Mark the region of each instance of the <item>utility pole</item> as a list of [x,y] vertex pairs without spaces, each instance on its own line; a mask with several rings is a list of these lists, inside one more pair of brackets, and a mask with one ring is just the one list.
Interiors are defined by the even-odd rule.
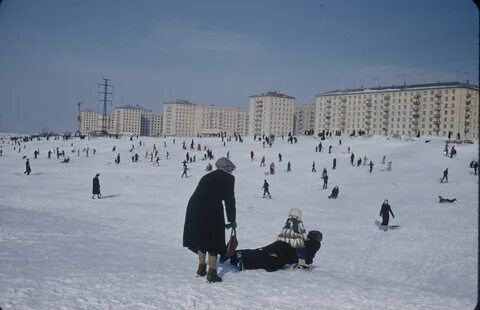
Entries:
[[99,94],[103,94],[103,99],[98,100],[103,103],[103,107],[102,128],[102,133],[103,135],[107,135],[107,102],[113,103],[112,102],[112,100],[107,99],[109,95],[113,95],[113,93],[108,91],[112,88],[113,90],[113,85],[109,85],[108,83],[111,79],[104,78],[104,83],[102,84],[98,84],[99,87],[103,87],[103,90],[98,92]]
[[78,109],[78,114],[77,118],[78,126],[78,134],[80,134],[81,130],[81,117],[80,112],[81,112],[80,108],[81,106],[84,102],[83,100],[77,103]]

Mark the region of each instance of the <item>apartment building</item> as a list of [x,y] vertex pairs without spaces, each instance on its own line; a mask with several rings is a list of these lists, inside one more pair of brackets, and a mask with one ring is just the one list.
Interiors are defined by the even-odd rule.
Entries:
[[251,135],[269,135],[273,134],[278,136],[293,133],[293,118],[294,114],[295,98],[275,91],[252,96],[250,96],[249,115],[249,124],[248,133]]
[[191,102],[183,100],[175,100],[173,101],[164,103],[163,134],[169,136],[212,136],[217,135],[223,132],[231,136],[237,133],[241,135],[247,135],[247,130],[248,112],[246,109],[236,108],[218,107],[213,105],[203,105],[195,104]]
[[478,103],[479,88],[469,84],[457,82],[419,84],[385,87],[337,90],[316,95],[315,122],[315,132],[326,130],[334,131],[339,130],[343,133],[349,134],[354,131],[364,130],[367,134],[398,135],[415,136],[418,132],[422,135],[447,136],[451,131],[455,138],[459,133],[461,138],[472,139],[478,139],[479,126]]
[[146,111],[144,109],[138,106],[126,105],[127,106],[116,107],[114,112],[115,122],[115,127],[116,133],[123,134],[137,135],[141,135],[142,131],[141,130],[141,117],[142,111]]
[[246,109],[236,108],[219,107],[212,105],[196,105],[195,112],[194,131],[196,136],[213,136],[223,132],[228,136],[233,136],[234,134],[247,135],[247,128],[248,112]]
[[294,135],[303,134],[307,131],[314,130],[315,126],[315,109],[316,107],[314,103],[310,104],[295,104],[294,123]]
[[142,112],[141,110],[141,125],[140,127],[142,136],[147,136],[158,137],[162,135],[162,123],[163,121],[162,114],[157,112],[143,110]]
[[[101,132],[102,130],[103,118],[103,114],[102,114],[90,109],[85,109],[87,110],[80,111],[79,117],[79,121],[80,127],[79,129],[81,134],[87,134],[97,132]],[[115,131],[114,118],[110,115],[106,115],[106,128],[107,132],[112,133]]]

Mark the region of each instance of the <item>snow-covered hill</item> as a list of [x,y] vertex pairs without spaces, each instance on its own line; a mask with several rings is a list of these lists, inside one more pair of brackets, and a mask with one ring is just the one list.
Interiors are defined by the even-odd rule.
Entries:
[[[198,161],[189,165],[191,177],[180,179],[185,152],[181,147],[182,138],[170,139],[141,138],[133,141],[101,138],[87,140],[27,142],[20,153],[4,141],[0,166],[0,306],[4,309],[473,309],[476,301],[477,260],[478,178],[468,166],[470,160],[478,158],[478,144],[457,144],[458,156],[452,159],[443,155],[444,139],[432,138],[430,143],[424,143],[424,138],[414,141],[402,141],[377,136],[370,138],[342,138],[342,146],[337,138],[324,141],[322,153],[314,152],[319,140],[313,137],[299,137],[297,145],[278,138],[272,148],[264,148],[250,136],[243,143],[227,142],[225,148],[219,138],[194,139],[196,143],[210,147],[216,157],[225,156],[228,150],[237,168],[235,172],[239,248],[258,248],[274,241],[292,207],[302,208],[305,228],[321,230],[324,240],[310,272],[284,270],[271,273],[261,270],[239,272],[228,265],[219,265],[219,272],[225,282],[209,285],[204,279],[195,277],[197,263],[196,256],[181,246],[186,205],[209,161],[199,161],[205,152],[189,151]],[[375,225],[383,199],[388,199],[396,216],[390,223],[400,225],[400,229],[383,232]],[[349,162],[348,145],[356,156],[366,157],[374,162],[373,174],[369,174],[368,166],[352,167]],[[91,200],[91,183],[95,173],[99,173],[104,200]],[[64,150],[71,160],[69,164],[61,164],[54,154],[47,160],[47,151],[57,147]],[[154,166],[145,156],[146,151],[151,152],[154,142],[161,155],[160,166]],[[274,199],[261,199],[261,186],[266,177]],[[329,171],[329,190],[322,190],[321,170],[325,167]],[[24,154],[31,159],[32,175],[24,176]],[[340,187],[339,200],[327,199],[334,184]],[[133,142],[140,157],[140,162],[132,163],[130,149]],[[459,200],[452,204],[438,204],[438,195]],[[277,165],[277,175],[265,175],[271,161]],[[439,183],[443,170],[449,167],[449,183]],[[381,162],[383,155],[394,164],[391,172]],[[71,151],[89,146],[89,157]],[[267,167],[259,167],[261,156],[266,156]],[[113,164],[118,151],[121,155],[121,165]],[[333,157],[337,158],[337,170],[331,170]],[[35,148],[41,151],[38,159],[32,159]],[[292,173],[285,172],[288,160],[292,165]],[[310,172],[313,160],[316,164],[317,173]],[[250,150],[255,152],[255,161],[250,161]],[[283,161],[278,163],[278,153],[283,154]],[[332,154],[328,154],[328,145],[333,145]],[[171,159],[164,159],[167,149]]]

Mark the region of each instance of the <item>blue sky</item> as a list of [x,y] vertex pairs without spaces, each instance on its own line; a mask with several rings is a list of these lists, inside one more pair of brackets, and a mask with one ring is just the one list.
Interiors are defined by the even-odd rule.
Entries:
[[115,105],[138,104],[153,110],[161,111],[164,102],[180,97],[198,103],[248,107],[248,96],[270,90],[278,90],[294,97],[301,103],[313,103],[315,94],[336,89],[423,82],[467,80],[478,85],[478,11],[471,0],[437,1],[406,0],[402,1],[377,0],[367,1],[344,0],[318,1],[252,1],[205,0],[199,1],[109,0],[4,0],[0,6],[0,130],[12,132],[38,132],[43,128],[56,131],[75,130],[76,102],[85,100],[85,107],[101,111],[96,88],[105,76],[110,78],[115,86],[112,110]]

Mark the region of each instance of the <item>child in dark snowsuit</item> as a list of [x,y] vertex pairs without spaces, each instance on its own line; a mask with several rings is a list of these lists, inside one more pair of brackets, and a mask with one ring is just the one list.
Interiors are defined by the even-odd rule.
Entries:
[[271,195],[269,191],[269,184],[266,180],[265,178],[262,188],[263,190],[264,188],[263,197],[264,198],[265,198],[267,194],[270,199],[271,197]]
[[394,215],[389,204],[388,205],[388,200],[384,200],[384,202],[381,207],[380,214],[378,215],[382,216],[382,221],[381,225],[384,227],[384,231],[388,231],[389,215],[390,213],[394,219]]

